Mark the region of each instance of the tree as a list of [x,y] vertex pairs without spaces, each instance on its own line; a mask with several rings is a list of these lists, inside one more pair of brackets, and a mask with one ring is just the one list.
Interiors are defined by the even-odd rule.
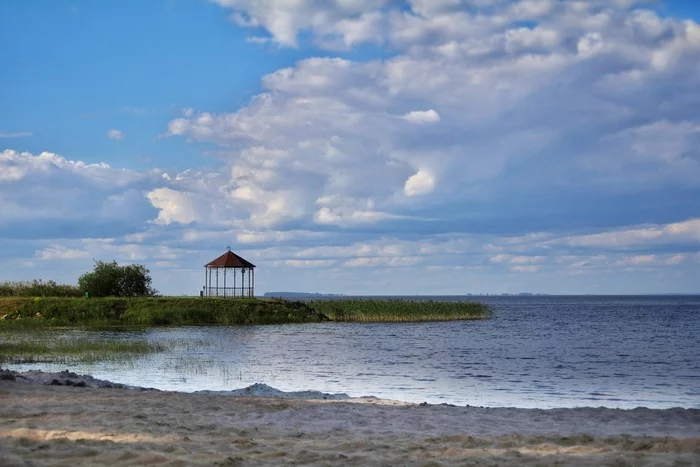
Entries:
[[83,274],[78,281],[78,285],[82,292],[86,292],[95,297],[106,297],[111,296],[124,297],[154,296],[159,292],[152,288],[152,280],[149,270],[142,265],[136,264],[121,266],[115,261],[110,262],[96,261],[93,271]]

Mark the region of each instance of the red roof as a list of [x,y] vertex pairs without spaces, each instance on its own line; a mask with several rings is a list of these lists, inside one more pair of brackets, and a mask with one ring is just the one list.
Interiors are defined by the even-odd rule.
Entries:
[[239,256],[229,250],[224,254],[205,265],[205,267],[216,268],[256,268],[253,264]]

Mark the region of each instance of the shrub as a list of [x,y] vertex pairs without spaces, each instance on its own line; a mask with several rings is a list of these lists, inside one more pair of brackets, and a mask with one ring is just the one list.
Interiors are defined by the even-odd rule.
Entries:
[[96,261],[93,271],[83,274],[78,281],[78,287],[82,292],[86,292],[95,297],[130,297],[153,296],[158,294],[157,290],[153,289],[149,270],[142,265],[136,264],[121,266],[115,261],[110,262]]

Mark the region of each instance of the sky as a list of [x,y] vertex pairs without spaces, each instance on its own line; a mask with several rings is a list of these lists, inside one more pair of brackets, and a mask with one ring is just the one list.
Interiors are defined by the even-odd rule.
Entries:
[[700,1],[642,0],[123,0],[0,1],[0,281],[49,280],[72,284],[98,260],[143,264],[150,269],[156,289],[168,295],[197,295],[204,284],[204,265],[230,248],[256,265],[256,292],[296,291],[328,293],[433,295],[477,293],[615,294],[700,293]]

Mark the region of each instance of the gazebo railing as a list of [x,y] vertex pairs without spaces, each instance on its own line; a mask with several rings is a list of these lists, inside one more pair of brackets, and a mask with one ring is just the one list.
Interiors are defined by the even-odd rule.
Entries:
[[204,286],[203,295],[206,297],[239,298],[254,297],[254,292],[252,287],[208,287]]

